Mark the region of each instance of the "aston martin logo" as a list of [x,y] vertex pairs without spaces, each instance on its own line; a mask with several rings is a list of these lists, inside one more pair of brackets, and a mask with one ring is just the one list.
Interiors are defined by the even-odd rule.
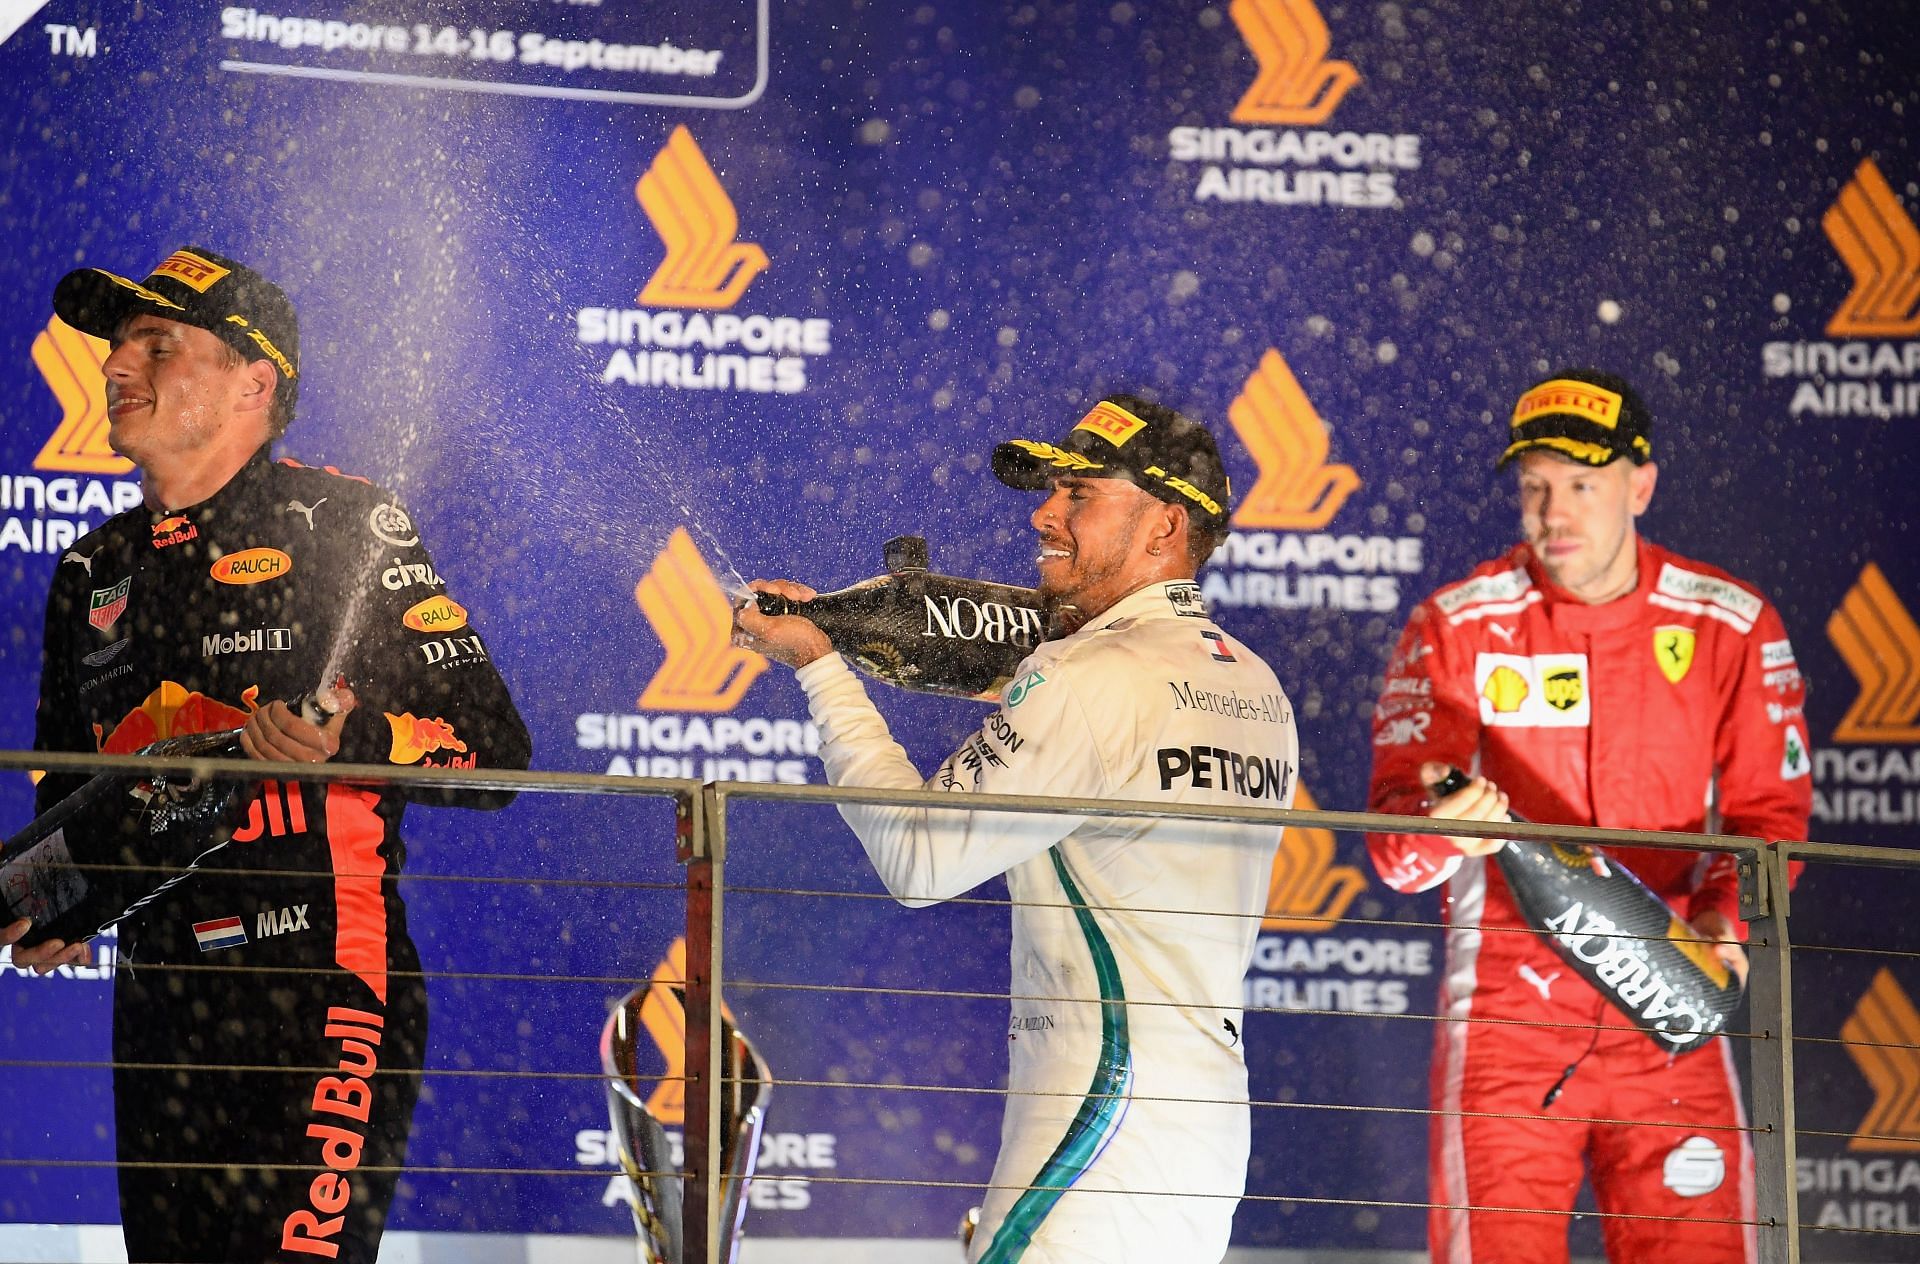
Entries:
[[1260,67],[1258,75],[1230,116],[1235,122],[1289,125],[1316,125],[1326,120],[1348,91],[1362,79],[1349,62],[1326,60],[1332,42],[1328,28],[1312,0],[1234,0],[1229,11]]
[[1833,733],[1835,743],[1920,742],[1920,629],[1877,565],[1869,562],[1827,623],[1827,634],[1860,685],[1859,692]]
[[1235,527],[1314,530],[1326,525],[1362,482],[1349,465],[1329,463],[1330,439],[1326,425],[1278,351],[1269,348],[1229,409],[1229,421],[1259,467],[1258,479],[1232,517]]
[[637,298],[640,303],[657,307],[721,309],[733,307],[750,282],[769,265],[768,256],[759,244],[736,242],[740,224],[734,205],[687,128],[677,125],[665,146],[636,185],[636,196],[666,247],[666,255]]
[[1890,970],[1882,967],[1840,1032],[1848,1051],[1873,1090],[1875,1102],[1849,1142],[1849,1149],[1867,1151],[1920,1151],[1920,1014]]
[[1853,276],[1853,288],[1827,325],[1827,334],[1836,337],[1908,338],[1920,332],[1920,233],[1874,161],[1865,159],[1822,220],[1823,229]]
[[[1261,929],[1316,933],[1332,929],[1355,898],[1367,888],[1367,879],[1355,866],[1335,864],[1335,836],[1325,828],[1292,826],[1284,830],[1271,872],[1268,902]],[[1318,805],[1304,786],[1298,786],[1293,807],[1304,810],[1318,810]]]
[[63,410],[60,422],[33,462],[35,469],[102,475],[121,475],[133,469],[133,462],[113,452],[109,442],[110,419],[107,415],[103,366],[110,349],[106,341],[81,333],[55,316],[32,342],[30,356]]
[[636,601],[666,650],[665,659],[637,701],[640,709],[715,712],[731,711],[754,680],[769,665],[762,655],[731,644],[731,608],[721,587],[685,528],[677,528],[649,571],[636,585]]

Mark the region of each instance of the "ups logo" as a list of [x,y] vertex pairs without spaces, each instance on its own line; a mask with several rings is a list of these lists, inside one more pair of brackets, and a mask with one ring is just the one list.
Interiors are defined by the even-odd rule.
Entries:
[[1583,676],[1578,668],[1563,668],[1545,674],[1542,681],[1543,696],[1550,705],[1561,711],[1570,711],[1579,705],[1584,696]]
[[635,587],[638,606],[665,648],[665,659],[638,699],[639,709],[720,712],[731,710],[768,663],[762,655],[731,644],[732,609],[719,583],[685,528],[677,528],[652,566]]
[[636,197],[666,247],[666,255],[637,298],[640,303],[656,307],[723,309],[733,307],[751,281],[770,264],[762,246],[736,241],[740,223],[734,205],[687,128],[679,125],[636,186]]
[[1259,65],[1259,73],[1231,114],[1234,122],[1288,125],[1316,125],[1325,121],[1361,76],[1349,62],[1326,59],[1331,46],[1330,31],[1312,0],[1234,0],[1228,11]]
[[1848,1052],[1874,1092],[1874,1102],[1847,1145],[1853,1151],[1920,1152],[1920,1014],[1889,969],[1881,968],[1843,1026],[1840,1034]]
[[[1332,831],[1319,827],[1291,826],[1284,830],[1271,872],[1268,902],[1261,929],[1315,933],[1331,930],[1352,903],[1367,887],[1367,877],[1355,866],[1334,864],[1335,838]],[[1293,807],[1304,810],[1318,810],[1318,805],[1304,786],[1298,786]]]
[[33,462],[35,469],[110,476],[129,473],[134,463],[114,452],[109,443],[110,420],[107,414],[103,368],[109,349],[107,341],[81,333],[55,316],[33,341],[30,354],[34,364],[61,407],[61,420]]
[[1920,332],[1920,233],[1874,161],[1865,159],[1822,219],[1822,228],[1854,278],[1852,289],[1825,329],[1833,337],[1907,338]]
[[1859,692],[1834,731],[1833,740],[1839,743],[1920,743],[1920,629],[1876,563],[1869,563],[1827,622],[1826,633],[1859,684]]
[[1325,526],[1362,482],[1351,466],[1329,463],[1330,439],[1326,425],[1277,349],[1268,349],[1228,411],[1229,421],[1257,464],[1259,476],[1232,517],[1234,526],[1251,528],[1313,530]]

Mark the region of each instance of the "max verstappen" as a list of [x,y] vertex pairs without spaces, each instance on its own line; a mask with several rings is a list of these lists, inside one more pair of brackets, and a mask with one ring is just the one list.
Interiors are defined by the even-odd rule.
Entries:
[[[268,457],[292,416],[301,377],[296,312],[280,288],[240,263],[198,247],[175,251],[142,282],[92,268],[69,273],[55,289],[54,310],[72,327],[112,342],[104,367],[113,448],[141,468],[145,505],[114,517],[73,546],[56,570],[47,603],[36,749],[129,753],[161,737],[242,726],[245,754],[260,760],[525,768],[530,738],[466,611],[449,597],[402,504],[372,483]],[[396,881],[406,850],[398,832],[406,800],[497,808],[511,795],[266,781],[251,789],[246,821],[196,875],[123,924],[121,964],[114,975],[113,1062],[120,1207],[130,1261],[374,1260],[406,1146],[426,1037],[426,994]],[[351,687],[350,703],[319,728],[287,707],[337,671]],[[51,940],[15,951],[15,963],[45,971],[83,957],[86,946]],[[42,812],[76,789],[85,777],[47,776],[37,789]],[[25,922],[0,931],[0,942],[19,939]]]

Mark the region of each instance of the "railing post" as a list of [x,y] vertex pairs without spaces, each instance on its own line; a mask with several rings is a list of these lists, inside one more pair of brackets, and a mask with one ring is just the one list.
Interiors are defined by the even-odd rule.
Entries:
[[724,895],[725,803],[721,788],[710,782],[682,803],[680,857],[686,864],[686,925],[687,959],[684,1150],[683,1264],[720,1264],[728,1252],[731,1225],[723,1231],[721,1102],[727,1090],[723,1077],[721,1032],[723,964],[721,933]]
[[1748,991],[1750,1022],[1756,1037],[1749,1041],[1753,1109],[1756,1201],[1762,1225],[1757,1233],[1760,1264],[1798,1264],[1800,1256],[1795,1133],[1791,952],[1786,863],[1773,848],[1740,853],[1740,912],[1749,925],[1750,976]]

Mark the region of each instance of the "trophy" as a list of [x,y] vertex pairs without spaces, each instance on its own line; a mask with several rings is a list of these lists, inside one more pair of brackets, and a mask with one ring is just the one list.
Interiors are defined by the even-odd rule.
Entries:
[[[683,1264],[683,1189],[673,1148],[661,1124],[647,1108],[642,1079],[637,1041],[645,1041],[642,1011],[654,989],[665,989],[684,1012],[685,987],[678,984],[651,982],[629,992],[612,1011],[601,1034],[601,1059],[618,1158],[632,1185],[632,1206],[641,1264]],[[720,1119],[721,1151],[710,1160],[721,1170],[721,1223],[725,1244],[719,1258],[726,1264],[737,1260],[746,1206],[744,1195],[755,1166],[771,1081],[756,1051],[727,1017],[721,1022],[722,1076],[712,1104]]]

